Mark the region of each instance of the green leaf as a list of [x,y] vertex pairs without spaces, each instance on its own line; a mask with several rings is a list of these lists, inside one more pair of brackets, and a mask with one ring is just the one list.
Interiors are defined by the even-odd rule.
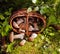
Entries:
[[51,43],[50,39],[46,37],[46,41],[50,44]]
[[11,12],[13,8],[12,7],[10,8],[9,9],[10,14]]
[[54,36],[56,34],[54,33],[49,33],[50,36]]
[[60,26],[60,15],[58,19],[57,17],[57,22]]
[[40,13],[43,14],[50,12],[49,11],[49,6],[47,5],[43,5],[45,6],[41,6]]
[[11,13],[7,11],[3,14],[7,15],[11,15]]
[[5,33],[3,29],[1,32],[2,37],[6,36],[6,31]]
[[6,25],[5,30],[6,33],[8,33],[11,28],[11,26],[10,25]]
[[39,9],[39,7],[37,5],[34,9],[34,11],[38,11]]
[[32,8],[30,6],[27,10],[27,12],[31,12],[32,10]]
[[6,18],[1,14],[0,15],[0,19],[3,20]]
[[2,23],[0,31],[1,36],[7,36],[8,35],[10,30],[12,29],[10,25],[9,26],[8,18],[8,16],[3,23]]
[[15,42],[13,42],[9,44],[7,48],[6,52],[12,52],[13,48],[13,46]]
[[32,4],[33,2],[34,4],[38,1],[36,0],[32,0]]
[[0,24],[0,29],[2,27]]
[[57,51],[53,51],[52,54],[58,54]]
[[44,3],[42,0],[32,0],[32,3],[34,3],[34,5],[39,6]]
[[57,21],[55,16],[54,15],[50,15],[48,19],[48,21],[47,25],[56,24],[57,24]]

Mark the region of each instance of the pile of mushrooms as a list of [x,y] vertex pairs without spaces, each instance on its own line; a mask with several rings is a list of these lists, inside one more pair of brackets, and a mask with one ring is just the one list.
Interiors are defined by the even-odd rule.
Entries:
[[[22,47],[28,39],[30,41],[34,41],[34,40],[37,36],[38,33],[40,33],[45,29],[46,25],[46,21],[44,17],[38,13],[33,11],[32,11],[28,13],[27,14],[27,9],[21,9],[17,11],[16,11],[11,15],[10,20],[10,25],[11,25],[13,30],[10,34],[10,38],[9,38],[11,43],[12,41],[13,43],[14,39],[21,39],[21,42],[19,43]],[[42,24],[43,24],[41,28],[41,30],[39,26],[41,24]],[[29,36],[28,37],[26,40],[25,36]]]

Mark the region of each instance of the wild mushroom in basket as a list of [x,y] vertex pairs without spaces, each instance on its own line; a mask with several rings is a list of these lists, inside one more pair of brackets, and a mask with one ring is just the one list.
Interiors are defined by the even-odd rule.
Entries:
[[20,27],[18,31],[21,32],[25,32],[25,27],[26,27],[25,23],[22,23],[18,26]]
[[25,21],[21,18],[17,20],[17,23],[18,25],[24,22]]
[[34,29],[34,28],[31,24],[29,27],[29,31],[33,31]]
[[13,27],[18,28],[19,28],[18,24],[14,21],[13,22]]

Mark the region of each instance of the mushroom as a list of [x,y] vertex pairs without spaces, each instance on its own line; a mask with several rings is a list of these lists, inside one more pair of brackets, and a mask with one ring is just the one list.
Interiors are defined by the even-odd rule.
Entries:
[[18,31],[21,32],[25,32],[25,26],[26,28],[25,23],[22,23],[18,26],[20,27]]
[[26,42],[27,41],[23,39],[20,43],[21,46],[23,46]]
[[19,31],[20,32],[24,32],[26,31],[20,28]]
[[34,30],[33,26],[30,25],[29,27],[29,31],[33,31]]
[[24,38],[24,33],[18,34],[19,35],[14,35],[14,32],[11,32],[10,35],[10,42],[13,42],[14,39],[19,39],[17,38],[22,39]]
[[23,21],[24,23],[24,20],[20,18],[17,22],[18,25],[22,23]]
[[15,28],[19,28],[18,24],[14,21],[13,20],[13,25]]
[[25,34],[24,33],[20,33],[22,34],[14,35],[14,39],[21,38],[19,39],[23,39]]
[[31,36],[30,38],[29,36],[29,41],[34,41],[34,40],[37,36],[36,32],[35,34],[34,32]]
[[[33,26],[31,25],[29,26],[29,31],[33,31],[33,30],[40,30],[38,29],[37,23],[33,23]],[[35,26],[33,27],[33,26]]]
[[37,23],[34,23],[34,30],[39,30],[38,27]]

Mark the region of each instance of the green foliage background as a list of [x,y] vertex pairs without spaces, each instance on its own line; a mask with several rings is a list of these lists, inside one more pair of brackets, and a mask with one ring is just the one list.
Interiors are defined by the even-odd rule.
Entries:
[[[45,16],[47,24],[47,26],[45,30],[44,30],[42,34],[38,34],[38,37],[32,42],[27,42],[26,45],[22,46],[22,47],[18,45],[19,41],[17,39],[15,42],[11,43],[7,42],[7,47],[6,52],[9,52],[6,54],[60,54],[60,30],[56,30],[52,27],[49,25],[57,24],[55,25],[60,25],[60,0],[1,0],[0,3],[0,36],[3,36],[1,37],[5,36],[10,37],[8,35],[9,33],[12,29],[10,25],[9,24],[10,14],[11,16],[12,12],[22,8],[27,8],[28,12],[34,10],[32,11],[37,11],[41,14]],[[13,46],[16,45],[15,47]],[[2,53],[2,48],[1,51]],[[16,43],[17,41],[17,45]]]

